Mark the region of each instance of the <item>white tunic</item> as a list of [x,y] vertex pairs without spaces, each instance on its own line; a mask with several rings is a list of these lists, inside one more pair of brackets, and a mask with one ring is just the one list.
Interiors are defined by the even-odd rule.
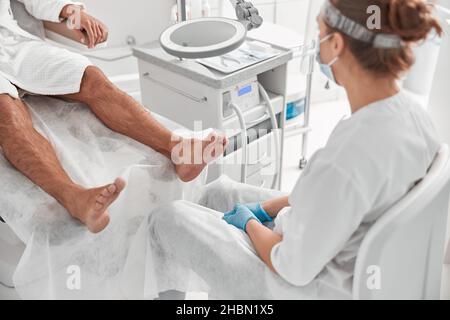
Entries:
[[[14,98],[18,98],[17,88],[36,94],[51,95],[60,95],[74,93],[79,91],[82,77],[87,66],[92,65],[87,58],[64,49],[54,47],[44,41],[20,28],[15,19],[11,10],[10,0],[0,0],[0,94],[8,94]],[[76,3],[68,0],[17,0],[24,3],[26,9],[31,15],[40,20],[59,22],[61,11],[65,5]]]
[[276,219],[275,231],[283,235],[283,241],[273,248],[271,256],[274,267],[282,278],[294,285],[305,286],[315,279],[330,288],[340,288],[350,294],[355,260],[361,241],[369,228],[387,209],[408,192],[411,187],[425,175],[439,148],[440,143],[432,123],[426,111],[407,93],[401,92],[395,96],[372,104],[358,111],[348,119],[340,122],[334,130],[326,146],[314,155],[289,197],[290,208],[285,208]]

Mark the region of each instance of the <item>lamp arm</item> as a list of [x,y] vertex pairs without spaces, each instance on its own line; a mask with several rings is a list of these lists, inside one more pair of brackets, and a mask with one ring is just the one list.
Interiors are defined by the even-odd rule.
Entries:
[[[252,3],[248,1],[244,0],[229,0],[229,1],[235,10],[236,15],[239,21],[246,26],[247,30],[251,30],[257,28],[261,26],[263,22],[263,18],[259,14],[259,12],[256,7],[254,7]],[[186,0],[177,0],[177,3],[179,15],[179,22],[185,21],[187,20],[186,7]]]
[[257,28],[261,26],[263,22],[263,18],[259,14],[258,10],[251,2],[244,0],[229,0],[231,4],[235,10],[238,20],[246,26],[247,30],[251,30]]

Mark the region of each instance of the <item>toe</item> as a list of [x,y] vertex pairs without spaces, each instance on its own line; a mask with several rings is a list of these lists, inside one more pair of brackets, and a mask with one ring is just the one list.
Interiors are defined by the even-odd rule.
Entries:
[[117,178],[114,183],[116,187],[116,193],[120,193],[125,188],[126,184],[125,180],[121,178]]
[[96,211],[100,211],[104,208],[104,204],[99,202],[96,202],[95,207],[94,207]]
[[115,193],[117,189],[117,188],[115,184],[110,184],[112,185],[109,185],[106,189],[109,194],[110,195]]
[[96,202],[97,202],[101,204],[105,204],[107,200],[105,196],[101,195],[99,195],[96,200]]
[[[108,197],[113,193],[109,191],[110,186],[107,186],[103,188],[100,194],[102,196],[107,198]],[[115,191],[115,186],[114,189]]]

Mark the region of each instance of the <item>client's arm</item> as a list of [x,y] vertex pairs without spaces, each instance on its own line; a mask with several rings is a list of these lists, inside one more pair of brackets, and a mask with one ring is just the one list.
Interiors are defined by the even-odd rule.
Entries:
[[87,12],[77,5],[69,4],[62,8],[60,15],[60,19],[68,19],[73,32],[77,33],[77,40],[85,44],[90,48],[94,48],[98,44],[104,42],[108,39],[108,27],[99,20],[93,17],[86,13]]

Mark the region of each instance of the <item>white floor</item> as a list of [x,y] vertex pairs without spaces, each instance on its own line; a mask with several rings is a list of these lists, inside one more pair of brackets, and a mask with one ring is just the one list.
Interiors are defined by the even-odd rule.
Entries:
[[[308,158],[318,149],[324,146],[331,132],[335,126],[349,111],[348,104],[344,101],[336,101],[338,102],[316,104],[312,106],[311,113],[311,124],[312,130],[309,137]],[[302,140],[300,135],[287,137],[285,143],[282,190],[288,192],[292,189],[301,173],[301,171],[298,166],[300,160]],[[0,300],[9,299],[18,299],[17,295],[13,289],[8,289],[0,284]],[[187,299],[206,299],[207,295],[200,293],[189,293]]]

